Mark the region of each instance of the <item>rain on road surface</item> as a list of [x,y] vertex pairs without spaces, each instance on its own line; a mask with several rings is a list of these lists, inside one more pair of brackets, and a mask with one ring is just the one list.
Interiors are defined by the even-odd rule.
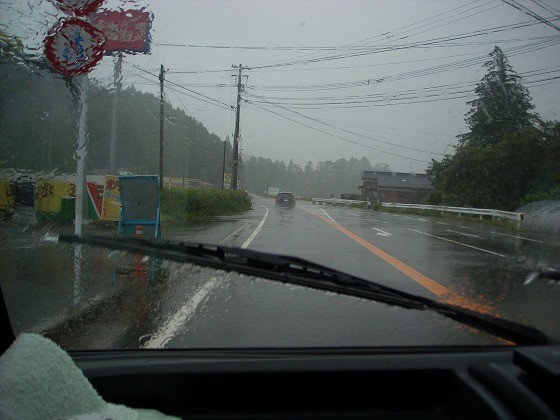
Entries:
[[[194,226],[164,225],[163,236],[169,239],[221,244],[286,255],[304,256],[314,262],[401,290],[536,326],[552,336],[560,337],[560,327],[550,322],[558,316],[557,302],[560,295],[560,288],[540,281],[524,286],[524,281],[533,268],[545,268],[560,259],[560,242],[557,236],[524,232],[518,233],[495,225],[452,218],[419,216],[410,214],[375,212],[349,208],[313,205],[300,200],[294,209],[276,208],[273,198],[253,197],[253,210],[241,216],[222,218],[218,221]],[[132,289],[123,281],[111,284],[109,251],[103,250],[103,256],[94,253],[89,267],[101,266],[106,288],[122,290],[126,297],[114,299],[81,317],[78,327],[70,323],[54,334],[71,348],[98,347],[268,347],[299,346],[473,344],[497,342],[484,334],[478,334],[433,314],[409,310],[398,310],[367,301],[262,280],[256,281],[230,274],[214,275],[189,266],[169,265],[170,281],[166,286],[149,287],[138,281]],[[4,255],[0,268],[4,274],[19,258],[38,258],[45,246],[53,249],[62,245],[42,242],[31,248],[22,246],[20,255]],[[36,286],[31,283],[25,287],[3,282],[4,291],[12,303],[29,296],[28,290]],[[98,281],[86,281],[82,288],[82,302],[97,295]],[[76,298],[76,284],[60,289]],[[28,315],[27,323],[22,321],[21,329],[29,327],[32,320]],[[40,304],[45,299],[38,293],[34,296]],[[65,292],[59,292],[56,297],[63,302]],[[32,316],[41,317],[41,310],[36,310]],[[118,320],[108,329],[109,319]],[[104,339],[94,339],[96,330]],[[41,238],[41,234],[34,234],[35,242]]]

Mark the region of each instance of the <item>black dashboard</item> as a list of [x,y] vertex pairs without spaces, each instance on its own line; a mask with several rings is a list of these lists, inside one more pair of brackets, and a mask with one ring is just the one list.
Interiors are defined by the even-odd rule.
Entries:
[[73,359],[106,401],[136,408],[149,408],[184,418],[327,418],[447,419],[555,419],[560,417],[560,347],[532,347],[413,349],[326,349],[321,351],[298,349],[179,351],[169,350],[143,351],[71,352]]

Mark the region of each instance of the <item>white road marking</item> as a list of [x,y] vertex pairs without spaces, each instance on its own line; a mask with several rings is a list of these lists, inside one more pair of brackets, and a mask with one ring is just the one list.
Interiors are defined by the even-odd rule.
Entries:
[[465,226],[459,226],[464,229],[470,230],[470,228]]
[[440,222],[434,222],[441,225],[450,225],[448,223]]
[[506,257],[505,255],[488,250],[470,245],[466,244],[460,242],[445,238],[434,235],[424,232],[418,231],[414,229],[408,229],[417,233],[436,238],[442,240],[457,244],[484,252],[494,255],[502,257]]
[[478,239],[483,239],[482,237],[472,234],[468,234],[460,232],[454,231],[455,230],[446,229],[446,231],[454,233],[465,236],[469,237],[480,238]]
[[355,214],[355,213],[348,212],[348,214],[355,216],[359,216],[359,214]]
[[370,219],[370,220],[381,223],[387,224],[389,222],[385,221],[384,221],[376,219]]
[[217,285],[218,281],[216,277],[212,278],[190,299],[177,311],[173,317],[168,320],[160,331],[144,344],[143,348],[162,348],[193,315],[200,304],[212,289]]
[[428,220],[420,218],[417,219],[418,221],[427,222]]
[[260,205],[266,209],[265,214],[263,218],[255,230],[249,237],[241,246],[242,250],[243,249],[247,248],[254,239],[261,229],[265,222],[269,212],[269,210],[267,207]]
[[388,237],[393,235],[380,229],[374,228],[371,229],[375,230],[379,232],[375,234],[378,235]]
[[489,232],[492,234],[506,236],[514,238],[519,239],[536,242],[545,244],[543,243],[545,242],[538,240],[532,239],[514,235],[510,235],[496,232]]
[[232,239],[238,235],[239,235],[241,231],[245,229],[245,228],[248,223],[248,221],[246,221],[241,225],[229,235],[221,241],[220,240],[220,244],[226,244]]
[[334,219],[323,209],[321,209],[324,214],[333,222],[336,223]]

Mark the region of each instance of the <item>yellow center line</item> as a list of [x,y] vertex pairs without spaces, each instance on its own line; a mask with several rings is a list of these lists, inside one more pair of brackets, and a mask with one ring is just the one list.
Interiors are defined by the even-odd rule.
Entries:
[[458,306],[475,311],[485,313],[491,313],[494,311],[489,307],[479,302],[474,302],[469,299],[462,297],[415,269],[354,233],[343,227],[333,220],[313,211],[305,210],[307,212],[319,218],[347,236],[377,256],[438,297],[439,300]]

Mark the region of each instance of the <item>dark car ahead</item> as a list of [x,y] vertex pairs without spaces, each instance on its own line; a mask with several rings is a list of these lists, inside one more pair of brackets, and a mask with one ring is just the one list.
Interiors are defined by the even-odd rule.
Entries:
[[293,208],[295,205],[295,198],[293,194],[289,192],[280,192],[276,197],[276,206],[286,207],[289,208]]

